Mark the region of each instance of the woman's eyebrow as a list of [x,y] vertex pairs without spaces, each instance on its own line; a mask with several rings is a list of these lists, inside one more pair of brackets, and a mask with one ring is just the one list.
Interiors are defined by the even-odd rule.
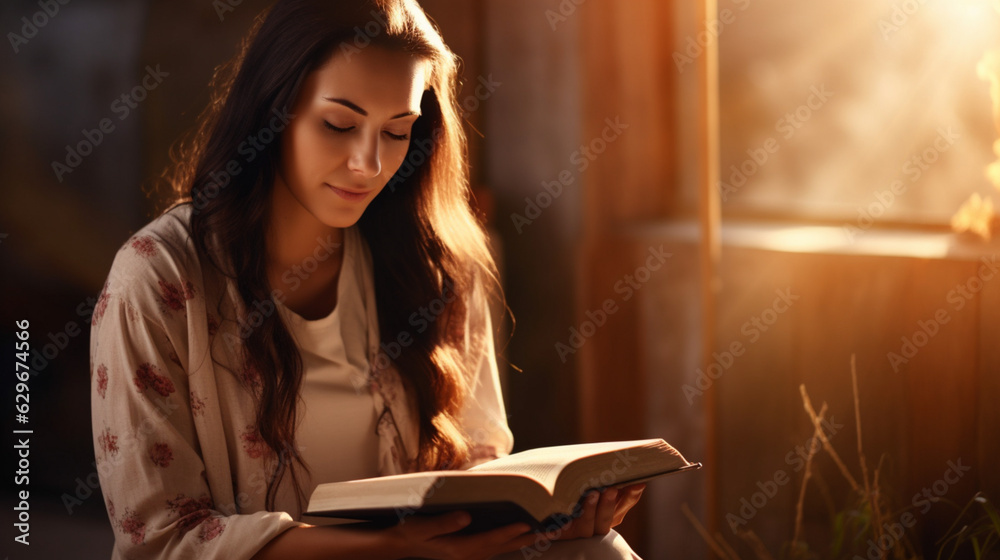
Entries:
[[[368,112],[356,104],[346,99],[338,98],[323,97],[324,100],[340,104],[363,116],[368,116]],[[414,115],[420,116],[420,113],[416,111],[407,111],[389,118],[391,120]]]

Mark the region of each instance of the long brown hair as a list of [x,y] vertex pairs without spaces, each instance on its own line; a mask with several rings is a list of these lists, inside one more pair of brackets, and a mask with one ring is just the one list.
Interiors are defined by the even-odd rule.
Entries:
[[[420,435],[416,469],[429,470],[456,467],[468,459],[470,444],[455,421],[465,397],[462,351],[466,301],[477,283],[492,293],[497,289],[496,272],[483,229],[470,209],[466,141],[456,100],[457,59],[415,0],[280,0],[258,18],[236,58],[215,71],[212,100],[200,118],[198,128],[173,154],[175,163],[165,174],[176,195],[171,206],[192,204],[191,233],[200,256],[234,280],[246,310],[258,302],[272,302],[265,268],[264,237],[270,194],[280,161],[280,135],[249,162],[239,152],[241,142],[267,127],[275,114],[290,109],[306,76],[334,54],[376,44],[425,57],[433,67],[404,163],[362,215],[358,226],[371,249],[381,342],[388,344],[404,331],[414,339],[392,361],[417,396]],[[297,346],[278,314],[270,313],[251,331],[241,346],[245,364],[260,374],[256,416],[259,433],[274,455],[290,452],[305,467],[292,444],[303,366]],[[410,322],[413,313],[435,300],[452,301],[440,318],[419,329]],[[268,485],[266,508],[273,511],[277,487],[286,470],[286,461],[279,461]],[[230,266],[215,261],[210,248],[213,236]],[[219,175],[233,159],[241,163],[242,171],[232,176]],[[302,491],[293,467],[292,475],[301,507]]]

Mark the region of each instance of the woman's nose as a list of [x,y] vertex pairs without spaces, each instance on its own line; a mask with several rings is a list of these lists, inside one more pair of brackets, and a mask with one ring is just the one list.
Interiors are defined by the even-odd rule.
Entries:
[[367,178],[372,178],[380,174],[381,169],[379,153],[379,141],[378,136],[359,135],[357,140],[352,147],[352,151],[349,160],[349,167],[351,170],[361,174]]

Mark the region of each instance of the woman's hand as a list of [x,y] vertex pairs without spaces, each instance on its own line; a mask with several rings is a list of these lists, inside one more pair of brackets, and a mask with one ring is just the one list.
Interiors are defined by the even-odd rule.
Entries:
[[563,540],[588,537],[607,534],[611,528],[620,524],[629,510],[638,502],[645,487],[645,483],[639,483],[616,489],[607,489],[602,492],[593,491],[584,496],[582,502],[583,510],[580,516],[575,518],[566,525],[558,529],[544,533],[544,537],[553,540]]
[[395,548],[403,556],[424,558],[438,560],[486,560],[498,554],[517,550],[534,542],[536,537],[527,524],[517,523],[472,535],[457,535],[451,534],[466,526],[471,520],[466,512],[452,512],[447,514],[427,517],[414,516],[390,528],[385,530]]

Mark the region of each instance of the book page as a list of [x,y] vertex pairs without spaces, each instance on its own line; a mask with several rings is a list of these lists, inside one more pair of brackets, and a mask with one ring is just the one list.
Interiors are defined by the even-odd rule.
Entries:
[[533,458],[524,459],[515,454],[488,462],[469,469],[470,471],[483,472],[514,473],[525,475],[535,479],[551,492],[562,469],[574,459],[565,457]]
[[569,445],[531,449],[497,459],[472,467],[468,471],[485,472],[512,472],[526,475],[536,479],[552,492],[555,487],[556,481],[564,468],[571,463],[585,457],[621,450],[644,444],[654,447],[659,440],[642,441],[608,442]]

